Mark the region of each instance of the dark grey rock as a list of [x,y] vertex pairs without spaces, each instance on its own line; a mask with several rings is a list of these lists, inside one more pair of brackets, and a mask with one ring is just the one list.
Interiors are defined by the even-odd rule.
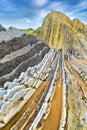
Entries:
[[20,37],[18,37],[6,42],[4,41],[3,40],[0,44],[0,59],[4,57],[6,55],[11,53],[12,52],[22,48],[29,44],[31,45],[36,43],[37,41],[37,40],[34,36],[25,34],[24,34]]
[[0,23],[0,33],[2,31],[6,31],[6,30]]

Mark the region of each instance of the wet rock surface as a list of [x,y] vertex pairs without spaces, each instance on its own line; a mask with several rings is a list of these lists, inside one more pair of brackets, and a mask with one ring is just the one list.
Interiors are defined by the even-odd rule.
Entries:
[[[87,42],[85,38],[86,38],[86,26],[77,19],[71,21],[66,15],[54,11],[46,17],[43,24],[42,30],[40,35],[43,40],[47,42],[47,44],[42,41],[38,40],[34,36],[26,34],[22,34],[17,30],[13,29],[15,28],[9,28],[10,31],[13,31],[12,39],[6,38],[3,42],[1,39],[0,48],[0,107],[0,129],[3,130],[63,130],[87,130],[87,59],[86,46]],[[3,35],[8,35],[10,34],[4,31]],[[17,35],[15,33],[18,31]]]
[[[45,52],[43,51],[45,54],[41,59],[39,62],[34,64],[35,61],[36,63],[38,58],[39,60],[39,55],[37,55],[36,56],[36,62],[34,58],[34,60],[30,62],[29,62],[25,65],[28,65],[27,69],[23,72],[19,67],[19,69],[22,73],[12,81],[10,82],[5,82],[3,86],[4,87],[0,89],[0,99],[1,97],[0,106],[0,116],[1,114],[0,123],[0,128],[4,130],[5,129],[9,129],[13,130],[21,128],[25,130],[29,130],[38,128],[44,129],[44,123],[45,125],[47,119],[50,114],[51,110],[52,100],[59,100],[54,98],[56,88],[55,83],[58,80],[58,83],[59,82],[63,81],[61,85],[62,89],[62,111],[60,119],[60,124],[55,124],[58,125],[58,129],[74,130],[77,129],[82,130],[82,129],[86,130],[87,127],[86,122],[86,118],[85,114],[86,112],[86,108],[85,104],[87,101],[87,87],[85,81],[86,81],[85,77],[81,76],[75,68],[74,66],[77,61],[78,63],[78,61],[73,55],[73,57],[68,54],[67,55],[58,51],[54,49],[50,49],[46,51],[47,46],[44,48]],[[86,65],[84,63],[80,61],[77,67],[81,67]],[[32,99],[33,102],[30,104],[26,104]],[[36,95],[34,99],[30,98],[35,94]],[[27,105],[30,105],[25,109],[23,108]],[[30,65],[32,67],[29,67],[29,64],[30,63],[33,65]],[[18,115],[20,115],[20,119],[19,120]],[[42,54],[44,53],[40,52],[40,55]],[[49,114],[47,114],[47,111],[49,111]],[[21,115],[19,114],[23,111]],[[59,74],[60,69],[61,73]],[[15,119],[16,123],[14,124]],[[72,58],[72,62],[70,62],[71,60]],[[84,71],[81,72],[84,73]],[[36,92],[39,91],[39,93]],[[57,110],[56,113],[58,112]],[[57,78],[58,75],[58,79]]]

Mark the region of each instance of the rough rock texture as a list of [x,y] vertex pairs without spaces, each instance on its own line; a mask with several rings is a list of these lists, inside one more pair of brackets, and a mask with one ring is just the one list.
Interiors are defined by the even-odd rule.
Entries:
[[23,35],[19,37],[14,37],[14,38],[8,41],[4,41],[0,42],[0,59],[4,57],[6,55],[12,52],[22,48],[23,47],[29,44],[35,44],[37,41],[37,39],[33,36],[25,34],[21,34]]
[[67,96],[68,103],[67,101],[68,106],[68,110],[67,123],[67,128],[66,126],[67,130],[76,130],[74,129],[79,130],[84,130],[82,129],[86,130],[87,125],[85,128],[86,123],[85,125],[84,118],[85,104],[85,103],[82,96],[80,90],[79,92],[79,88],[76,82],[75,83],[75,79],[70,79],[68,85],[68,91],[67,89],[68,93],[67,91],[68,98]]
[[[67,52],[74,54],[79,54],[79,55],[84,53],[84,43],[82,42],[81,41],[82,45],[80,43],[80,37],[83,37],[83,34],[86,39],[87,35],[87,27],[81,22],[79,21],[81,20],[76,19],[72,21],[69,18],[69,17],[61,13],[56,11],[53,11],[47,15],[44,20],[42,26],[41,31],[39,37],[39,39],[44,41],[50,46],[56,47],[58,49],[62,49],[66,51]],[[87,48],[87,42],[86,44],[86,50]]]
[[87,26],[83,24],[80,20],[76,18],[77,19],[75,19],[72,21],[74,29],[79,33],[82,33],[86,35],[87,37]]
[[4,41],[8,41],[11,40],[16,37],[21,37],[21,35],[25,34],[19,31],[21,30],[19,30],[15,28],[11,27],[9,28],[5,31],[0,32],[0,42]]
[[[44,43],[40,42],[39,43],[35,43],[37,44],[33,47],[33,50],[35,46],[44,45],[39,54],[36,48],[35,53],[35,55],[22,63],[18,69],[14,73],[14,74],[11,73],[5,77],[3,78],[11,78],[12,74],[13,76],[13,80],[9,82],[9,80],[6,81],[4,80],[3,88],[0,89],[0,129],[3,130],[20,130],[18,129],[29,130],[34,129],[34,130],[38,129],[45,130],[49,130],[53,127],[53,130],[55,125],[56,130],[86,130],[87,128],[87,119],[86,114],[87,116],[87,110],[86,106],[87,102],[87,88],[86,83],[87,79],[86,75],[87,71],[86,66],[87,68],[87,62],[85,63],[78,60],[73,56],[72,55],[63,53],[53,48],[49,49]],[[59,112],[59,106],[61,106],[61,111],[60,116],[58,116]],[[15,77],[15,75],[20,71],[19,75]],[[56,111],[52,108],[57,107]],[[61,93],[58,98],[57,94]],[[56,103],[54,107],[54,103],[56,99]],[[57,88],[59,91],[56,92]],[[60,101],[60,98],[61,95],[62,97]],[[84,69],[82,69],[83,67],[84,65]],[[55,116],[54,118],[52,117]]]
[[[13,28],[9,28],[10,32],[1,33],[0,54],[1,59],[0,60],[0,130],[60,130],[87,130],[87,34],[86,27],[80,20],[76,19],[72,21],[66,16],[59,12],[53,11],[52,13],[48,14],[44,21],[41,32],[39,38],[47,42],[48,45],[41,41],[36,39],[36,37],[27,34],[23,34]],[[6,35],[6,38],[3,37]]]
[[[21,56],[17,57],[14,59],[8,62],[4,62],[3,64],[0,64],[0,86],[4,87],[3,86],[3,84],[7,81],[11,81],[15,78],[18,77],[21,72],[26,71],[26,70],[29,66],[33,66],[41,61],[45,54],[49,51],[49,47],[43,43],[39,45],[35,45],[36,46],[32,48],[28,53],[24,54]],[[33,53],[36,52],[35,54]],[[36,47],[38,46],[38,48]]]
[[3,87],[3,84],[7,81],[12,81],[13,79],[18,77],[21,72],[26,71],[29,66],[33,66],[41,61],[45,54],[49,51],[49,47],[44,42],[40,41],[37,40],[35,36],[29,35],[25,33],[22,33],[18,30],[12,27],[10,27],[10,28],[5,31],[7,32],[1,32],[0,35],[0,41],[1,39],[0,46],[0,87]]
[[40,50],[42,50],[45,45],[46,44],[41,43],[43,44],[38,45],[38,44],[31,49],[26,53],[24,55],[18,56],[10,61],[6,62],[0,64],[0,76],[4,75],[5,74],[9,73],[15,68],[22,62],[27,60],[27,59],[31,58],[36,54],[40,52]]

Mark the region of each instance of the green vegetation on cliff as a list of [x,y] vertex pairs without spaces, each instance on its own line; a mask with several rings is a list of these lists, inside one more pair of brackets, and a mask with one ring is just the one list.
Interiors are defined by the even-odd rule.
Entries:
[[33,35],[35,34],[39,34],[41,29],[41,27],[36,28],[38,29],[31,29],[33,28],[25,29],[20,29],[21,32],[26,32]]

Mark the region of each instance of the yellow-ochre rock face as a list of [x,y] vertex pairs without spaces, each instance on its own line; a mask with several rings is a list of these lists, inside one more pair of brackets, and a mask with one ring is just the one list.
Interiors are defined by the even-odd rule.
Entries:
[[[86,26],[77,19],[71,21],[68,17],[63,14],[55,11],[49,14],[48,14],[43,23],[43,25],[39,36],[41,40],[47,41],[45,42],[36,39],[36,37],[27,33],[22,33],[17,29],[11,27],[0,33],[0,41],[1,39],[0,46],[0,130],[87,130],[87,54],[87,41]],[[40,27],[33,32],[39,32]],[[54,47],[49,47],[48,45],[52,46]],[[3,28],[1,25],[1,30]]]
[[[42,26],[42,28],[39,35],[39,39],[44,41],[50,46],[56,47],[58,49],[62,49],[71,53],[76,54],[74,53],[82,54],[84,50],[84,49],[81,44],[83,44],[82,42],[80,43],[81,36],[82,38],[84,34],[85,38],[87,35],[87,26],[85,25],[77,19],[74,19],[73,21],[67,16],[57,11],[53,11],[47,15],[44,20]],[[87,47],[86,48],[87,50]]]

